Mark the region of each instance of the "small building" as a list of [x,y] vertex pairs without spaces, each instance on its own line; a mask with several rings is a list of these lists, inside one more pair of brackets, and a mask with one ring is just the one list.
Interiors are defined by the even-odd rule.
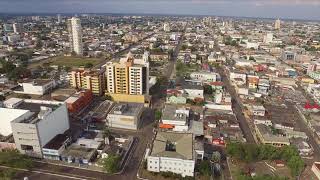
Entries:
[[184,108],[178,108],[177,106],[173,105],[166,105],[164,109],[163,110],[161,122],[162,123],[158,126],[162,129],[169,129],[175,131],[188,131],[189,127],[188,121],[189,115],[189,110],[188,110]]
[[320,179],[320,162],[314,162],[311,169],[314,174],[315,174],[318,179]]
[[255,116],[263,116],[261,117],[265,116],[265,110],[264,106],[260,105],[253,105],[252,108],[252,114]]
[[111,110],[106,119],[106,125],[112,128],[117,128],[134,130],[138,130],[140,126],[141,122],[141,116],[144,108],[144,104],[138,103],[117,103]]

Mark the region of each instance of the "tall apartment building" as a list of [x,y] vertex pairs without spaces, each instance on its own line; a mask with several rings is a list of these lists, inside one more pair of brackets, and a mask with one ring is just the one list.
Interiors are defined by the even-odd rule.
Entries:
[[164,31],[166,32],[170,32],[171,31],[170,26],[170,24],[168,23],[164,23],[163,28]]
[[281,23],[280,19],[277,19],[275,22],[275,29],[278,30],[281,28]]
[[103,95],[105,91],[105,69],[101,68],[103,69],[97,70],[86,70],[80,69],[71,71],[70,75],[69,73],[70,79],[70,85],[75,88],[81,88],[91,90],[93,94],[99,95]]
[[73,17],[70,19],[68,19],[68,26],[69,36],[70,48],[71,52],[75,52],[78,55],[82,55],[83,53],[82,35],[82,31],[81,22],[79,18]]
[[23,32],[23,25],[20,23],[15,23],[11,26],[13,26],[13,29],[14,33],[19,33]]
[[148,52],[144,53],[144,54],[142,59],[134,59],[130,52],[126,58],[122,58],[119,63],[111,63],[106,65],[107,93],[111,94],[115,94],[122,95],[133,95],[131,96],[137,95],[137,96],[142,95],[149,95],[149,86],[148,82],[149,78],[149,64],[148,60],[149,54]]

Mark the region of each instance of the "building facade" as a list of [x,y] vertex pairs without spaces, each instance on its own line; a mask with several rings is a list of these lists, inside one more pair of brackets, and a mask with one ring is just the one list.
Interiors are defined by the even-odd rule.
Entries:
[[79,18],[73,17],[70,19],[68,19],[68,26],[69,36],[70,48],[71,52],[75,52],[78,55],[82,55],[83,53],[82,33],[82,31],[81,22]]
[[70,79],[70,85],[75,88],[91,90],[93,94],[98,95],[103,95],[105,91],[105,80],[106,82],[105,75],[105,69],[103,68],[99,70],[84,70],[80,69],[72,71],[71,72],[69,75],[70,76],[69,81]]

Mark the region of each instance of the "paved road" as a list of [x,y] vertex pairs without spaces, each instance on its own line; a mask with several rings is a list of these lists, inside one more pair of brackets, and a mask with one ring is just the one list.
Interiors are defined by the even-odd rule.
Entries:
[[232,100],[233,110],[239,122],[240,126],[241,129],[248,143],[256,143],[256,142],[250,128],[246,119],[243,113],[241,105],[240,100],[234,88],[231,84],[227,77],[226,73],[223,69],[219,69],[219,73],[225,86],[227,91],[229,92],[232,97],[233,101]]
[[186,24],[185,28],[184,26],[184,31],[182,33],[178,43],[174,50],[173,54],[173,58],[172,59],[169,63],[171,63],[167,66],[167,70],[164,74],[164,76],[168,78],[168,79],[173,78],[174,75],[175,65],[177,61],[178,55],[182,46],[183,42],[186,29],[188,24]]
[[[288,108],[293,109],[294,111],[295,116],[298,117],[296,122],[298,126],[299,126],[301,131],[305,132],[308,137],[309,137],[308,142],[310,143],[314,150],[314,159],[308,164],[311,165],[312,165],[314,160],[317,161],[319,161],[320,159],[320,148],[315,139],[314,140],[314,136],[313,132],[311,132],[307,125],[302,118],[299,113],[297,108],[294,103],[287,102],[286,105],[287,103]],[[309,161],[305,161],[308,162],[309,162]]]

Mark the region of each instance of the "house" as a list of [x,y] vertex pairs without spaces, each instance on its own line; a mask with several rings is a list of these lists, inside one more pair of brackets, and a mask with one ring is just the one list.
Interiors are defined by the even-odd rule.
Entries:
[[266,111],[264,107],[265,106],[259,105],[253,105],[251,109],[252,110],[252,114],[255,116],[263,116],[261,117],[265,116],[265,111]]

